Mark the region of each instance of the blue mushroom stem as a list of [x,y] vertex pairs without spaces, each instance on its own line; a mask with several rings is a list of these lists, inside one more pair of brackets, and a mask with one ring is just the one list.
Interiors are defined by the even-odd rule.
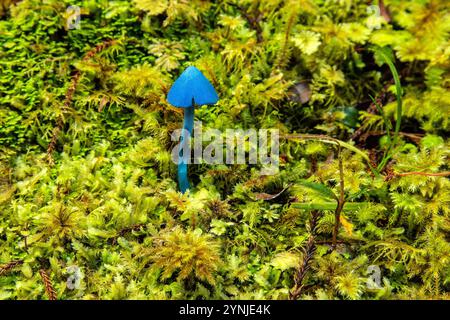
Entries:
[[190,142],[190,138],[192,135],[194,123],[194,104],[190,107],[184,108],[184,116],[183,131],[181,136],[181,140],[182,144],[180,145],[181,149],[179,154],[180,160],[178,166],[178,177],[180,192],[185,193],[190,187],[188,176],[188,165],[187,161],[190,159],[190,155],[184,155],[182,150],[190,150],[190,146],[185,145]]

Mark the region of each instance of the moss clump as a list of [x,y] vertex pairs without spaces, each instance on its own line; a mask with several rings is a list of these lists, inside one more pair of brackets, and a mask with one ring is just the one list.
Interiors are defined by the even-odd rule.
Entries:
[[[0,299],[201,299],[449,299],[450,280],[449,203],[449,66],[447,1],[384,0],[369,8],[366,1],[147,1],[89,1],[24,0],[3,2],[0,8]],[[173,145],[169,135],[181,125],[182,113],[168,104],[165,97],[173,81],[190,64],[199,68],[219,92],[219,104],[195,110],[205,129],[277,128],[280,132],[280,172],[273,176],[260,176],[260,165],[191,165],[190,177],[196,186],[184,195],[177,192],[176,167],[169,158]],[[68,28],[68,6],[79,5],[81,15],[80,28]]]

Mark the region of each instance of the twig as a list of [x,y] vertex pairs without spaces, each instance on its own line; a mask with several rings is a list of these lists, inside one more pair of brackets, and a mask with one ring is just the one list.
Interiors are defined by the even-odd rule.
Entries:
[[379,0],[379,4],[378,5],[380,9],[380,13],[383,17],[388,23],[392,20],[388,11],[385,5],[384,4],[383,0]]
[[300,266],[295,275],[294,281],[295,283],[294,288],[290,291],[289,296],[289,300],[297,300],[300,296],[305,288],[303,282],[306,275],[310,268],[311,262],[313,258],[314,254],[316,250],[315,238],[318,216],[318,211],[313,211],[310,222],[310,235],[307,243],[305,247],[304,252],[303,260]]
[[51,300],[57,300],[56,296],[56,292],[54,289],[50,279],[47,273],[44,269],[40,269],[39,272],[44,284],[45,290],[50,301]]
[[431,176],[450,176],[450,172],[442,172],[436,173],[418,172],[406,172],[404,173],[394,173],[395,176],[405,176],[414,175]]

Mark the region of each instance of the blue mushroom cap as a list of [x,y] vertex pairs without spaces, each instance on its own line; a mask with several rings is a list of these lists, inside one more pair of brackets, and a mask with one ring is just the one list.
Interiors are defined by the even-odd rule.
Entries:
[[174,83],[169,91],[167,99],[170,104],[176,107],[180,107],[185,108],[193,106],[193,102],[197,105],[202,105],[215,104],[219,98],[213,86],[203,74],[200,70],[193,66],[190,66],[184,71]]

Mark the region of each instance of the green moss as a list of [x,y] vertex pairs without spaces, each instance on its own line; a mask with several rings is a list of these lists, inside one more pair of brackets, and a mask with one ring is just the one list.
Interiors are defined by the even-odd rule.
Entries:
[[[447,1],[384,1],[386,16],[373,16],[365,1],[265,1],[89,1],[5,1],[0,8],[0,267],[0,299],[40,299],[48,297],[40,269],[47,272],[58,299],[288,299],[299,285],[304,285],[295,297],[305,299],[448,299],[450,286],[450,225],[448,165],[449,66]],[[280,171],[275,176],[259,176],[259,165],[191,165],[190,177],[196,186],[185,196],[177,192],[176,169],[170,158],[172,131],[180,127],[182,114],[166,102],[167,91],[183,69],[192,64],[198,67],[213,84],[221,97],[218,105],[197,109],[196,116],[206,128],[225,129],[278,128],[282,137]],[[81,9],[81,28],[67,30],[67,6],[78,5]],[[379,287],[365,284],[373,269],[377,265],[381,273]],[[68,289],[66,282],[72,276],[75,265],[82,276],[76,289]],[[343,201],[342,212],[334,210]]]

